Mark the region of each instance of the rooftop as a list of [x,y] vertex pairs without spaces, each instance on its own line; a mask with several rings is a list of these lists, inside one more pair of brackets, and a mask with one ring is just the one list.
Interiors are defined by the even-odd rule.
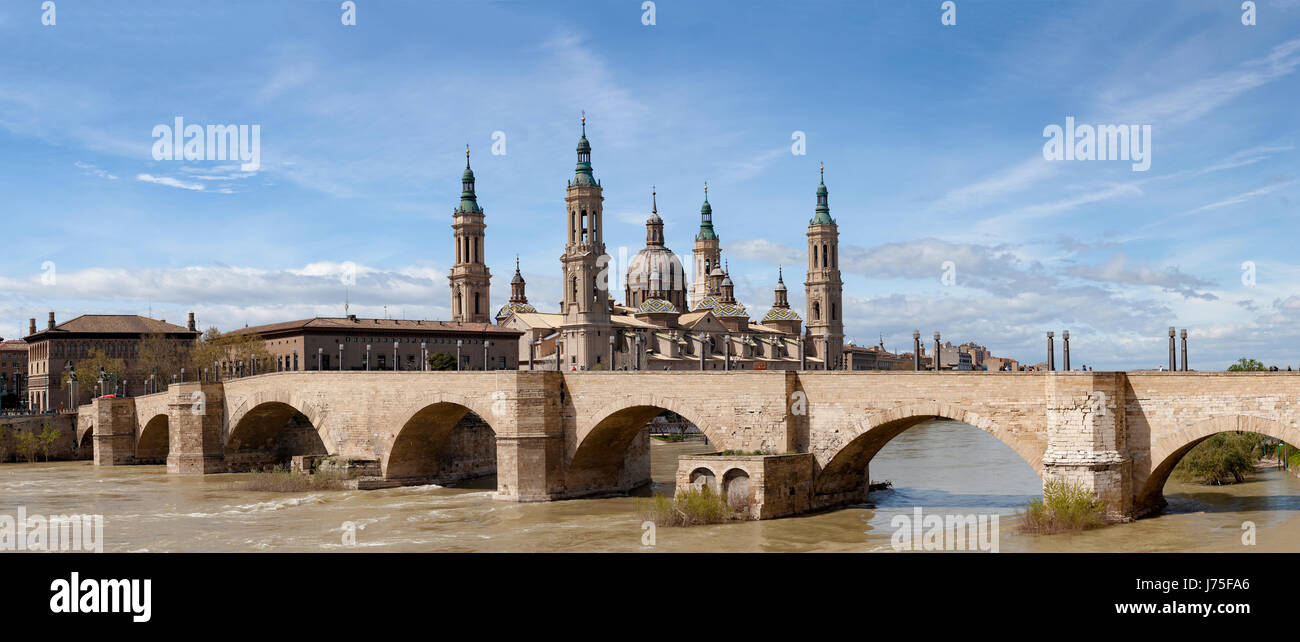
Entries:
[[310,330],[314,331],[357,332],[391,332],[396,331],[412,333],[458,333],[520,335],[519,331],[500,327],[491,323],[477,323],[425,320],[383,319],[350,317],[342,318],[325,318],[317,317],[313,318],[235,329],[230,334],[268,334]]
[[42,329],[31,337],[48,338],[41,335],[69,333],[94,334],[141,334],[164,333],[190,333],[197,335],[184,327],[158,320],[136,315],[82,315],[68,321],[56,325],[54,330]]

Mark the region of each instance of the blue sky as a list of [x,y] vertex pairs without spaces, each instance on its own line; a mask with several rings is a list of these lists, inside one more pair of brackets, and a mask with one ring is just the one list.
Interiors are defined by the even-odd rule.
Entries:
[[[653,184],[670,248],[689,258],[705,181],[738,296],[758,317],[770,307],[777,266],[784,265],[793,305],[803,309],[804,232],[814,207],[818,162],[825,162],[832,214],[840,225],[847,334],[860,343],[909,348],[912,329],[983,343],[998,354],[1033,363],[1045,359],[1043,332],[1071,330],[1073,362],[1105,369],[1153,367],[1165,361],[1165,328],[1189,328],[1193,368],[1221,369],[1241,355],[1300,367],[1295,219],[1299,194],[1300,0],[1257,0],[1256,26],[1243,26],[1239,2],[957,2],[957,26],[942,26],[940,2],[656,2],[654,26],[642,24],[642,2],[415,2],[357,0],[357,26],[342,26],[340,1],[105,3],[56,0],[56,25],[42,26],[39,1],[0,5],[0,248],[0,337],[21,336],[28,317],[134,312],[177,321],[193,309],[204,326],[232,327],[344,312],[340,265],[359,266],[349,297],[355,314],[447,318],[451,210],[458,204],[464,145],[470,144],[487,223],[494,306],[505,302],[518,253],[532,303],[546,312],[558,309],[565,181],[572,175],[579,111],[586,110],[596,175],[605,184],[606,242],[612,254],[641,249]],[[262,167],[245,173],[232,162],[154,161],[152,129],[181,115],[187,123],[259,125]],[[1043,129],[1068,117],[1091,124],[1151,125],[1151,168],[1137,173],[1127,161],[1046,161]],[[795,131],[806,134],[806,155],[791,153]],[[496,131],[505,133],[505,155],[489,153]],[[955,284],[941,281],[950,260]]]

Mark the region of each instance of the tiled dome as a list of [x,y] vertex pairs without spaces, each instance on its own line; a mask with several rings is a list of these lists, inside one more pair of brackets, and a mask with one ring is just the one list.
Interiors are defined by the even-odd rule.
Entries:
[[537,311],[531,304],[525,303],[518,303],[512,302],[502,306],[496,316],[497,319],[503,319],[516,312],[523,313],[532,313]]
[[802,319],[793,309],[787,308],[773,308],[764,316],[763,321],[779,321],[790,320],[797,321]]
[[742,306],[734,304],[719,304],[711,310],[716,317],[747,317],[749,312]]
[[666,300],[652,298],[644,301],[639,305],[636,312],[637,314],[646,313],[677,313],[678,311],[672,303]]
[[716,295],[709,295],[702,299],[696,307],[695,310],[699,311],[700,310],[713,309],[720,305],[720,297]]

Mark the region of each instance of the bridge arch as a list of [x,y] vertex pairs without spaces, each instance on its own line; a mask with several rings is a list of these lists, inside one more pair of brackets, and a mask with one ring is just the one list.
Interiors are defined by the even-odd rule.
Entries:
[[157,414],[144,423],[137,436],[134,460],[136,464],[165,464],[169,451],[169,418],[167,414]]
[[1287,424],[1271,419],[1248,415],[1223,415],[1202,420],[1161,436],[1152,442],[1150,452],[1152,468],[1136,494],[1135,506],[1140,510],[1158,508],[1164,504],[1163,489],[1178,462],[1197,445],[1216,434],[1224,432],[1249,432],[1279,439],[1291,444],[1300,444],[1300,430],[1293,424]]
[[77,458],[81,460],[88,460],[93,459],[94,453],[94,445],[93,441],[94,427],[94,415],[89,415],[84,418],[79,417],[77,425],[79,430],[77,438]]
[[822,503],[842,503],[846,500],[865,496],[866,487],[865,472],[869,463],[885,445],[908,429],[928,420],[945,418],[971,425],[993,436],[1014,451],[1041,477],[1043,472],[1042,459],[1047,444],[1032,437],[1024,437],[994,421],[987,416],[959,406],[937,402],[901,405],[888,410],[876,412],[853,424],[845,436],[835,443],[814,449],[819,467],[814,483],[814,491]]
[[570,496],[623,492],[651,482],[648,443],[643,448],[633,449],[638,437],[652,419],[665,411],[674,412],[696,426],[712,444],[719,447],[726,435],[717,427],[699,422],[696,418],[700,414],[666,399],[642,399],[633,401],[628,405],[579,422],[566,469],[566,489]]
[[381,474],[388,479],[422,480],[431,482],[452,483],[465,479],[490,475],[496,472],[497,455],[496,430],[490,423],[496,415],[473,407],[479,405],[472,401],[453,396],[439,395],[418,401],[397,416],[405,418],[381,457]]
[[[322,455],[337,452],[337,440],[325,425],[326,416],[313,404],[285,390],[260,390],[246,399],[231,413],[224,443],[225,459],[232,471],[264,467],[274,464],[282,464],[295,455]],[[295,421],[301,414],[310,426],[302,426]]]

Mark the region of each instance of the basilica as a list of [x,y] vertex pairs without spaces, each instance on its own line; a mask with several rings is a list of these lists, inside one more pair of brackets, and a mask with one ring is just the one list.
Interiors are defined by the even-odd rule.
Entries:
[[[692,276],[688,278],[679,258],[664,244],[664,222],[657,212],[657,194],[651,194],[651,210],[646,223],[646,245],[627,265],[620,305],[602,276],[610,261],[603,239],[603,194],[593,169],[584,116],[577,151],[577,165],[565,193],[566,238],[561,263],[565,293],[558,312],[540,312],[528,302],[517,260],[509,301],[494,314],[497,325],[520,332],[518,368],[544,370],[757,370],[842,369],[843,363],[842,283],[838,266],[838,228],[830,214],[824,178],[817,188],[815,210],[807,229],[808,267],[805,279],[806,319],[790,307],[781,270],[777,276],[771,308],[756,323],[747,309],[737,301],[714,223],[706,185],[694,247]],[[449,275],[452,321],[489,323],[490,275],[484,259],[485,214],[478,203],[467,151],[460,205],[453,211],[454,263]]]

